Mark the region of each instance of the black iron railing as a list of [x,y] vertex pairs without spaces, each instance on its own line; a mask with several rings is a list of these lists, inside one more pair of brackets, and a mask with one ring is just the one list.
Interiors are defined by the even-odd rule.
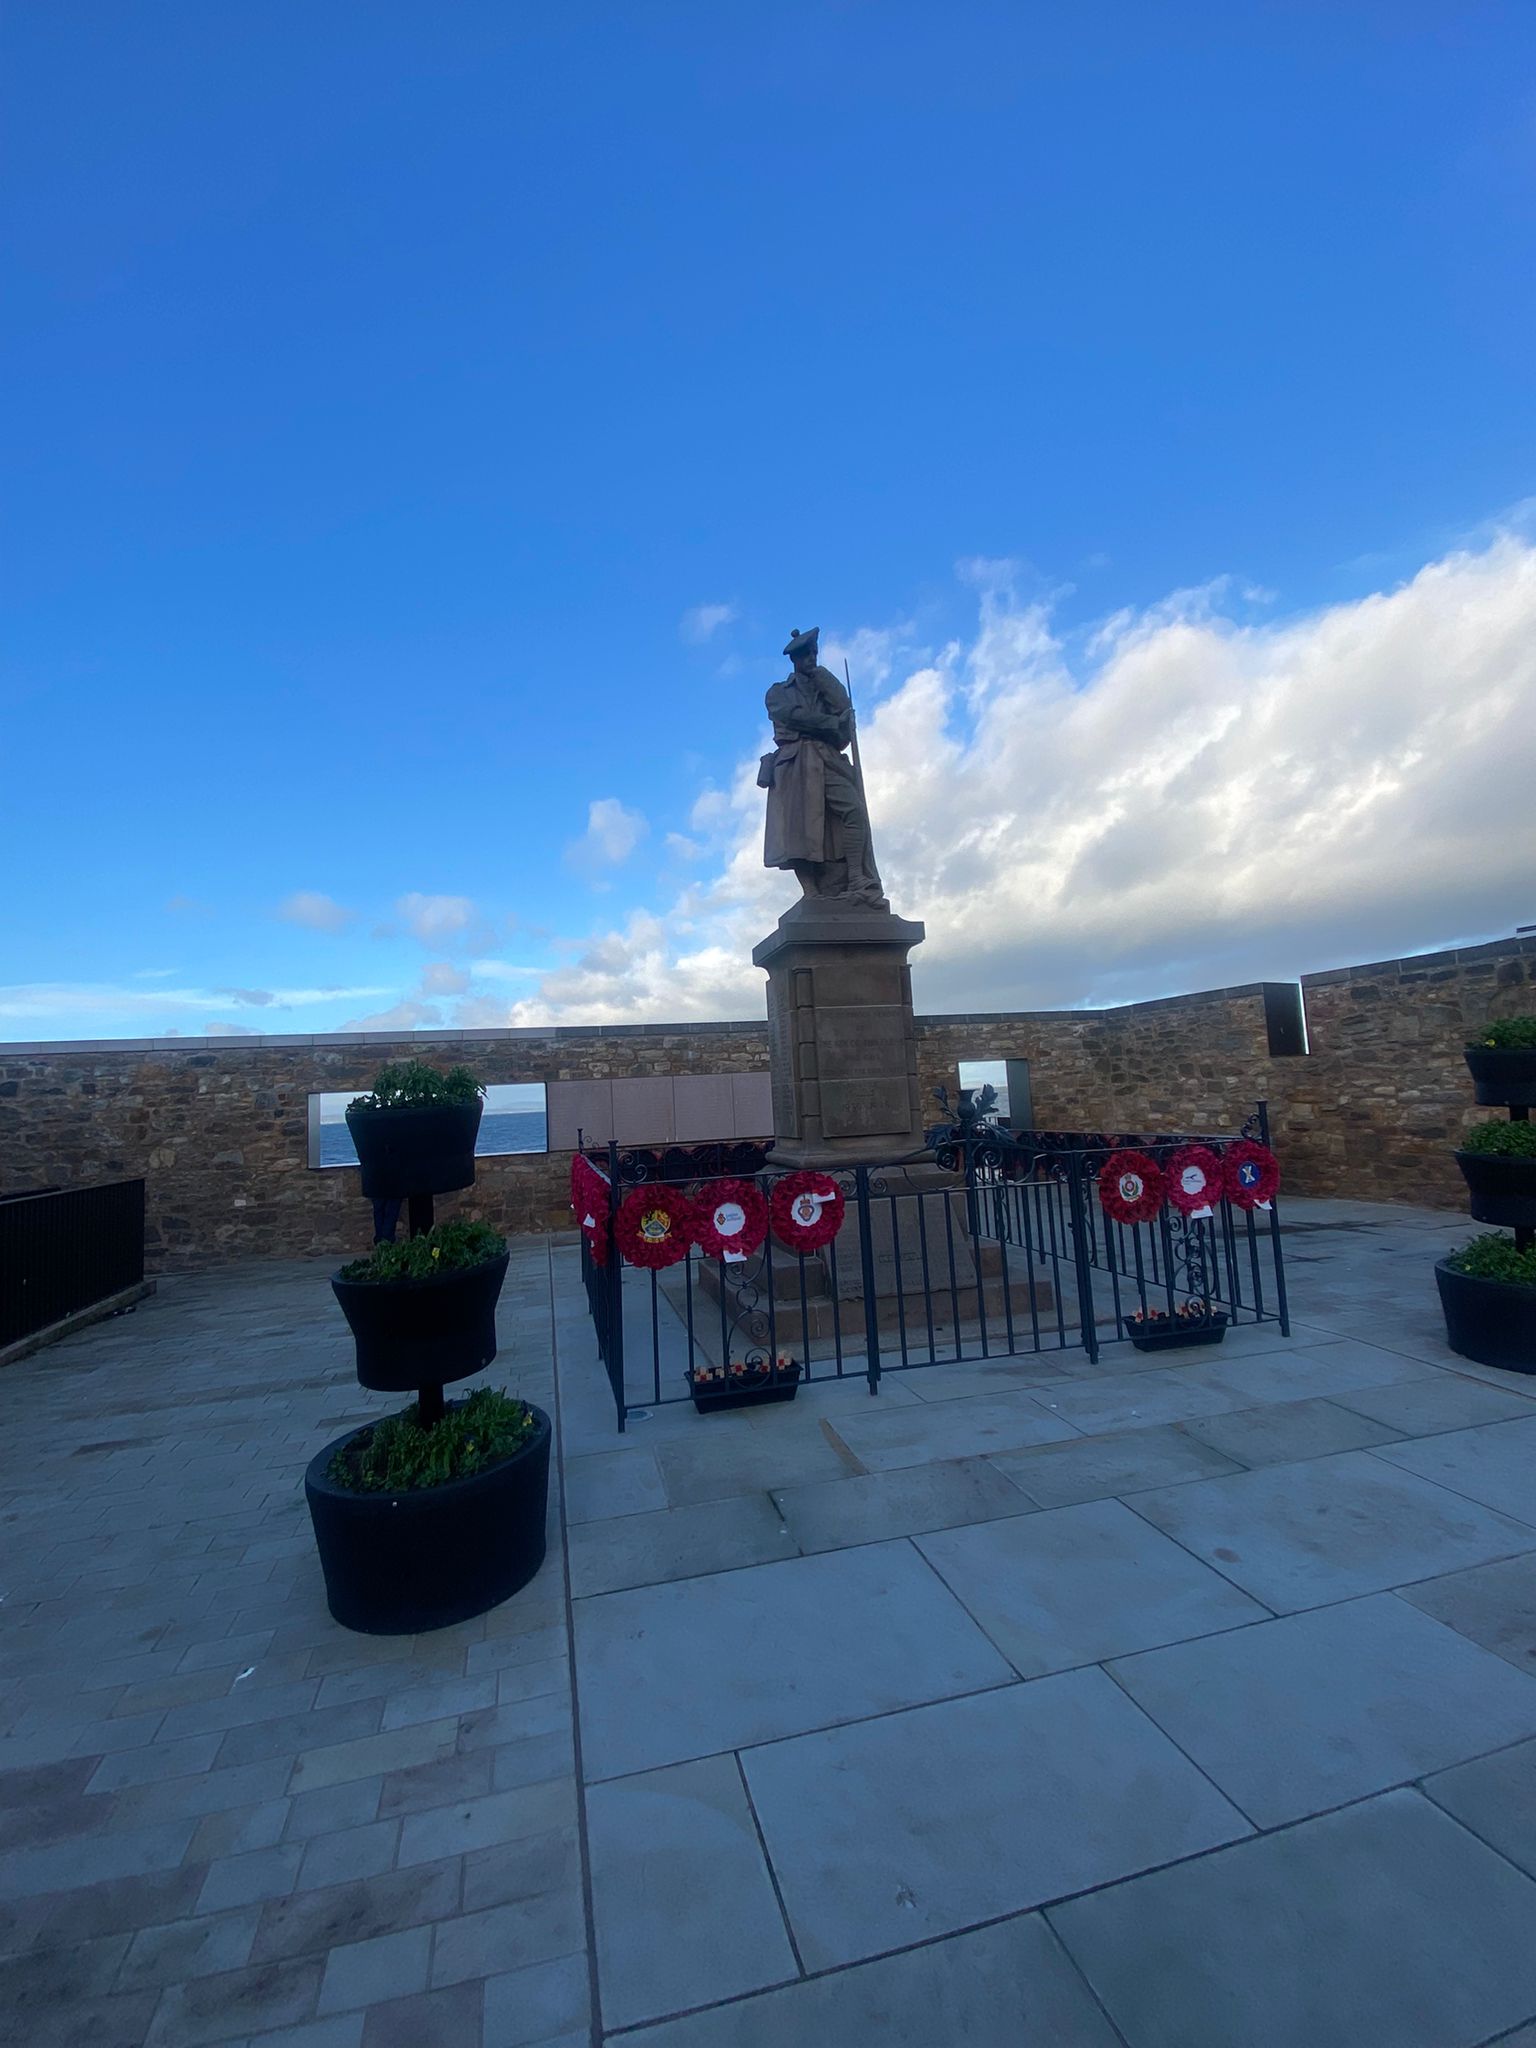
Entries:
[[74,1314],[142,1282],[144,1270],[144,1181],[127,1180],[94,1186],[20,1195],[0,1200],[0,1347],[33,1335]]
[[[749,1259],[728,1265],[697,1250],[659,1273],[627,1266],[611,1238],[611,1223],[633,1187],[655,1184],[703,1201],[718,1171],[702,1158],[680,1175],[672,1158],[610,1146],[589,1155],[604,1177],[610,1224],[609,1260],[599,1265],[583,1235],[582,1274],[621,1429],[634,1409],[691,1398],[690,1373],[738,1364],[759,1372],[790,1360],[805,1380],[862,1377],[875,1393],[884,1372],[1080,1349],[1096,1360],[1105,1345],[1135,1340],[1161,1317],[1180,1325],[1274,1321],[1288,1331],[1282,1250],[1277,1210],[1257,1218],[1220,1198],[1207,1220],[1165,1208],[1149,1223],[1131,1227],[1110,1219],[1098,1200],[1098,1173],[1113,1151],[1132,1144],[1161,1161],[1179,1146],[1198,1142],[1219,1154],[1240,1136],[1269,1140],[1262,1103],[1238,1134],[1006,1133],[988,1125],[968,1133],[954,1151],[955,1173],[936,1172],[932,1159],[849,1168],[832,1175],[846,1204],[840,1231],[820,1253],[789,1252],[771,1233]],[[750,1179],[768,1199],[784,1172],[769,1162],[754,1174],[721,1160],[730,1178]]]

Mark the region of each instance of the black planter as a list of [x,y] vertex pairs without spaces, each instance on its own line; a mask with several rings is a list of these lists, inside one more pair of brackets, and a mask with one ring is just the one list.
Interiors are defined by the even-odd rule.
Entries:
[[479,1096],[472,1103],[365,1110],[348,1108],[346,1122],[359,1158],[362,1195],[375,1200],[403,1199],[413,1194],[437,1194],[472,1185],[475,1178],[474,1148],[484,1104]]
[[1135,1348],[1144,1352],[1166,1351],[1201,1345],[1213,1345],[1223,1341],[1229,1323],[1226,1312],[1215,1312],[1208,1320],[1198,1321],[1174,1316],[1153,1324],[1137,1323],[1130,1317],[1124,1318],[1124,1327]]
[[1511,1227],[1536,1227],[1536,1157],[1513,1157],[1457,1150],[1454,1155],[1470,1191],[1470,1212],[1474,1220]]
[[1435,1269],[1447,1330],[1447,1343],[1457,1354],[1484,1365],[1525,1373],[1536,1373],[1536,1287],[1470,1276],[1453,1269],[1442,1259]]
[[765,1368],[754,1376],[744,1375],[737,1380],[699,1381],[690,1371],[688,1378],[696,1411],[702,1414],[793,1400],[799,1383],[801,1368],[799,1361],[791,1361],[782,1367]]
[[1482,1106],[1536,1106],[1536,1050],[1466,1046],[1465,1051],[1466,1062],[1475,1082],[1475,1100]]
[[534,1578],[544,1561],[551,1430],[548,1417],[535,1407],[536,1435],[509,1459],[477,1474],[435,1487],[396,1493],[357,1493],[338,1486],[326,1475],[335,1453],[365,1431],[353,1431],[331,1443],[312,1460],[306,1473],[305,1488],[332,1616],[344,1627],[372,1635],[406,1635],[450,1626],[498,1606]]
[[380,1391],[403,1392],[464,1379],[490,1364],[496,1356],[495,1310],[509,1260],[505,1252],[481,1265],[424,1278],[383,1283],[345,1280],[338,1273],[330,1283],[355,1338],[357,1377],[364,1386]]

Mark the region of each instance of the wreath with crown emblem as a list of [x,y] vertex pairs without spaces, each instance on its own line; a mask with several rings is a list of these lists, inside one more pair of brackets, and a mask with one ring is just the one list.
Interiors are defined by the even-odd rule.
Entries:
[[670,1266],[685,1258],[693,1241],[697,1218],[693,1205],[680,1190],[667,1186],[643,1184],[634,1188],[621,1206],[614,1224],[613,1236],[624,1258],[634,1266],[655,1270]]
[[1112,1219],[1128,1225],[1149,1222],[1157,1215],[1165,1199],[1166,1186],[1162,1170],[1153,1159],[1140,1151],[1125,1149],[1114,1152],[1105,1162],[1098,1175],[1098,1193],[1101,1206]]
[[834,1179],[826,1173],[803,1171],[784,1175],[775,1185],[768,1205],[774,1235],[788,1249],[799,1254],[823,1248],[836,1237],[842,1224],[846,1207],[844,1195]]

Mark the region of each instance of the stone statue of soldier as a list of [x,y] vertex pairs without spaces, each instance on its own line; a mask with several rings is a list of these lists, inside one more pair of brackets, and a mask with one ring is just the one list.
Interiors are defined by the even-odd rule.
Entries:
[[848,689],[818,661],[819,628],[793,632],[784,652],[792,661],[792,674],[770,688],[765,697],[776,749],[762,757],[758,781],[767,791],[764,866],[793,870],[807,898],[837,898],[849,904],[882,911],[889,909],[873,856],[868,815],[856,756],[848,758],[854,742],[854,717]]

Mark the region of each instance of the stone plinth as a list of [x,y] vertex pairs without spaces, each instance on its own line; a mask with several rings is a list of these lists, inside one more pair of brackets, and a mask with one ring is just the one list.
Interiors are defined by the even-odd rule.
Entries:
[[921,1103],[908,952],[926,936],[921,923],[829,898],[806,898],[781,917],[776,931],[754,948],[753,961],[768,973],[768,1007],[776,1166],[839,1166],[898,1158],[922,1147]]

